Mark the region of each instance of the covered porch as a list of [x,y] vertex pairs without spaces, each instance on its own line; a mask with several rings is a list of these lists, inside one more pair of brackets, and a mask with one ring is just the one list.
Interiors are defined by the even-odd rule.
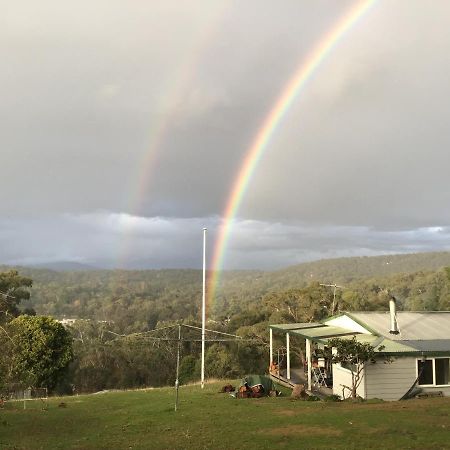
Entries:
[[[287,387],[293,388],[294,384],[305,384],[308,393],[318,395],[329,395],[333,393],[333,367],[331,359],[331,349],[327,347],[327,340],[332,337],[350,336],[358,333],[339,327],[326,325],[322,323],[308,323],[276,324],[269,326],[270,359],[269,372],[273,380]],[[280,359],[280,351],[282,356]]]

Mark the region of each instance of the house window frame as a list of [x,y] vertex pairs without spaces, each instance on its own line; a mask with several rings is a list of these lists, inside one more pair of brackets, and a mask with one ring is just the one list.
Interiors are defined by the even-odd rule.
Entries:
[[[446,384],[436,384],[436,375],[435,360],[438,359],[445,359],[449,360],[449,366],[450,364],[450,356],[443,356],[441,357],[432,357],[426,358],[426,361],[432,361],[432,362],[433,384],[419,384],[419,379],[417,385],[423,387],[450,387],[450,381]],[[416,372],[416,379],[420,378],[419,377],[419,370],[418,366],[419,366],[418,362],[423,362],[423,359],[416,358],[416,368],[415,366]]]

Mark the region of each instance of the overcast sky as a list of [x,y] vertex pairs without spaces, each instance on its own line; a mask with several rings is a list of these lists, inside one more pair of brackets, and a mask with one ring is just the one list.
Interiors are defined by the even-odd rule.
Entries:
[[[165,267],[201,267],[202,227],[209,227],[208,244],[212,249],[226,202],[246,150],[288,80],[320,39],[357,2],[342,0],[248,0],[244,1],[180,0],[133,2],[125,0],[0,0],[0,262],[18,264],[73,261],[104,267],[154,268]],[[450,1],[380,0],[342,39],[298,97],[274,135],[252,179],[235,221],[225,262],[225,268],[275,268],[319,258],[450,249],[450,130]]]

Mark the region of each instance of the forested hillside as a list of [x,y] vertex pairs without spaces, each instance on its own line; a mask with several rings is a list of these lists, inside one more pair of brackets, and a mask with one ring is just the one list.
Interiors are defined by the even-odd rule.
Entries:
[[[33,306],[39,314],[48,314],[59,318],[68,317],[113,321],[128,329],[131,321],[135,322],[132,330],[152,329],[159,320],[176,320],[188,317],[197,317],[201,298],[201,284],[202,276],[200,270],[181,270],[111,271],[102,270],[57,272],[45,269],[17,268],[21,273],[32,278],[34,282],[29,306]],[[304,287],[313,282],[343,285],[350,290],[367,291],[367,284],[373,283],[396,291],[409,307],[422,308],[430,294],[424,286],[418,287],[421,292],[409,292],[402,280],[407,280],[410,286],[429,284],[431,275],[417,272],[433,272],[450,264],[450,252],[441,252],[386,256],[345,258],[317,261],[298,265],[272,272],[254,271],[231,271],[223,273],[216,298],[209,312],[211,317],[218,318],[237,313],[249,305],[262,299],[266,294]],[[411,277],[402,277],[397,275],[417,273]]]
[[[139,337],[123,338],[121,336],[145,332],[182,322],[200,326],[201,284],[201,270],[103,271],[56,272],[48,270],[19,268],[20,273],[33,279],[30,301],[24,296],[14,314],[19,314],[19,309],[31,314],[32,308],[39,314],[61,318],[81,319],[69,326],[74,339],[75,358],[66,381],[61,388],[66,391],[71,385],[82,391],[140,386],[156,386],[174,383],[175,356],[173,345]],[[389,297],[394,294],[399,301],[399,307],[408,310],[450,310],[450,269],[445,267],[450,261],[450,253],[426,254],[368,258],[350,258],[309,263],[274,272],[240,271],[224,273],[218,295],[208,311],[208,328],[238,335],[245,339],[240,343],[208,344],[207,349],[207,377],[235,377],[250,372],[264,371],[267,363],[268,323],[314,321],[320,320],[330,315],[333,308],[333,289],[321,286],[319,282],[340,284],[343,288],[338,289],[336,310],[387,310]],[[199,343],[187,343],[183,344],[181,371],[182,382],[199,378]]]

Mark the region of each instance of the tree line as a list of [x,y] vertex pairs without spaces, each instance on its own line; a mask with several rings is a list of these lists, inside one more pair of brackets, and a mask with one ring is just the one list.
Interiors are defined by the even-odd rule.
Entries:
[[[162,341],[146,338],[142,333],[180,323],[200,326],[201,287],[197,271],[103,271],[58,273],[50,271],[38,271],[37,280],[14,270],[0,273],[0,345],[5,349],[0,358],[0,385],[15,383],[44,385],[62,393],[98,391],[104,389],[169,385],[175,381],[176,347],[173,341]],[[206,355],[206,377],[233,378],[250,373],[266,372],[268,359],[268,324],[275,323],[318,321],[329,316],[335,300],[338,310],[387,310],[389,297],[394,294],[402,310],[450,310],[450,267],[437,270],[353,279],[349,278],[333,299],[333,290],[318,281],[333,282],[336,278],[308,282],[300,276],[281,286],[271,284],[271,277],[279,275],[254,271],[226,273],[215,305],[209,305],[207,328],[241,336],[240,342],[208,343]],[[180,375],[182,383],[198,380],[200,374],[200,346],[198,342],[183,342]],[[34,345],[26,347],[24,336],[44,330],[56,342],[65,342],[68,350],[60,354],[61,359],[55,364],[58,353],[54,350],[47,354],[37,352],[33,357]],[[41,378],[32,378],[30,374],[36,373],[38,361],[53,361],[54,373],[45,375],[44,365],[40,368]],[[60,319],[77,319],[64,327],[52,318]],[[13,356],[22,353],[23,359]]]

